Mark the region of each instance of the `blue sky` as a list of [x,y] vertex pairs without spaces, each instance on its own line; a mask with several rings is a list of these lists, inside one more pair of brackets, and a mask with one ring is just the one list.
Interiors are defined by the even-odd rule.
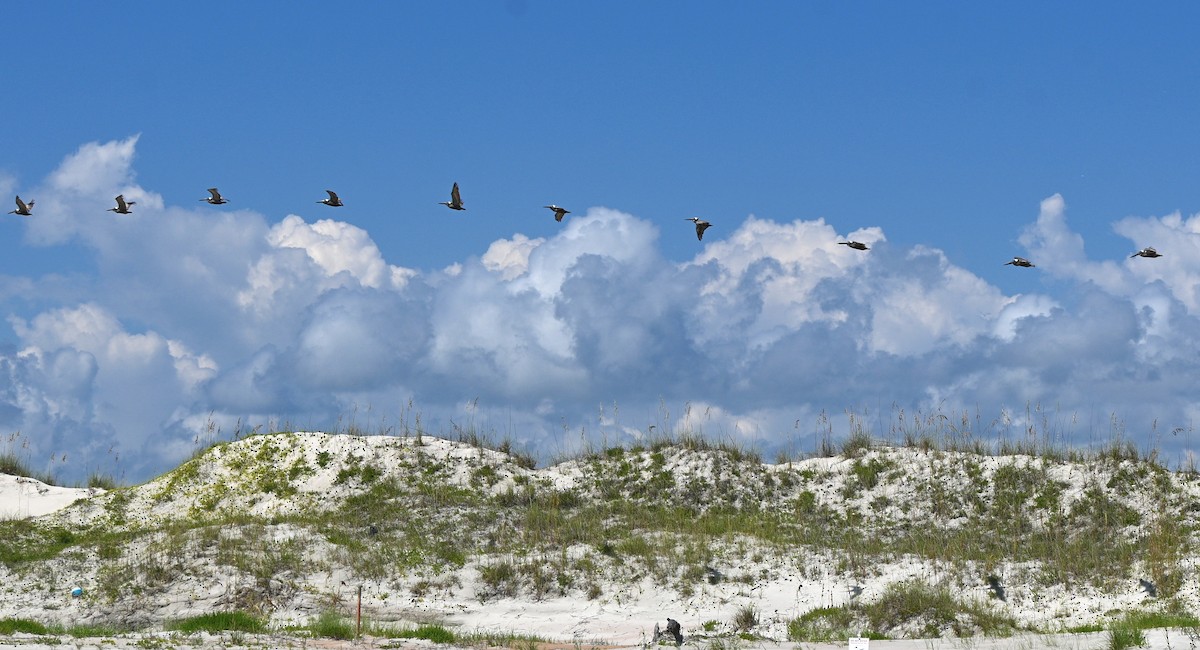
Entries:
[[[974,414],[978,436],[1009,435],[1040,405],[1064,444],[1092,445],[1120,431],[1143,447],[1158,444],[1176,460],[1189,454],[1200,356],[1200,199],[1194,33],[1200,8],[1182,2],[1137,6],[1042,3],[563,3],[514,1],[486,3],[251,3],[227,10],[141,3],[21,3],[5,8],[14,32],[0,66],[11,89],[0,122],[0,194],[37,200],[33,216],[0,218],[0,432],[19,433],[20,453],[68,478],[99,470],[139,481],[172,466],[211,430],[280,423],[331,429],[353,417],[391,424],[418,413],[435,434],[469,422],[552,458],[587,440],[630,441],[654,424],[755,444],[765,449],[813,450],[829,413],[834,436],[846,435],[849,412],[886,438],[898,412]],[[120,191],[140,202],[131,216],[105,212]],[[466,212],[442,208],[454,181],[461,185]],[[232,202],[220,207],[197,201],[215,184]],[[693,215],[714,223],[700,243],[686,219]],[[344,208],[317,205],[327,187],[340,192]],[[574,211],[561,225],[542,206],[550,202]],[[873,244],[862,254],[836,244],[849,236]],[[1143,245],[1160,249],[1160,260],[1128,259]],[[1034,270],[1002,265],[1015,254],[1034,260]]]

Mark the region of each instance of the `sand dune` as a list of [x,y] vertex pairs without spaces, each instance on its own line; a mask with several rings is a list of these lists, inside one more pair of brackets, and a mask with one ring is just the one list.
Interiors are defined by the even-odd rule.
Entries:
[[[676,572],[617,563],[589,596],[578,586],[559,593],[495,593],[482,574],[498,561],[533,561],[537,558],[467,556],[460,567],[363,578],[341,559],[345,552],[318,533],[288,519],[328,511],[340,512],[382,479],[363,480],[365,468],[379,477],[430,478],[439,489],[470,491],[489,499],[526,486],[579,492],[582,498],[600,498],[594,485],[596,467],[577,460],[538,470],[524,467],[506,454],[448,440],[296,433],[259,436],[221,446],[144,485],[112,491],[60,488],[0,474],[0,513],[70,530],[157,530],[132,539],[114,560],[87,549],[47,560],[29,570],[13,571],[0,564],[0,618],[25,618],[68,625],[118,620],[152,629],[161,621],[237,608],[249,597],[270,596],[272,624],[298,624],[332,607],[349,615],[357,586],[362,586],[364,613],[375,622],[436,622],[458,631],[496,630],[533,634],[572,648],[598,644],[631,649],[649,644],[653,628],[670,617],[682,622],[687,647],[762,648],[845,648],[847,644],[787,643],[787,622],[810,610],[878,598],[889,585],[912,579],[949,581],[963,590],[961,594],[1042,628],[1102,620],[1112,612],[1155,604],[1134,577],[1109,590],[1052,588],[1010,580],[1003,604],[993,597],[984,581],[967,582],[940,563],[916,557],[876,558],[870,571],[857,577],[838,571],[836,554],[817,550],[800,557],[781,557],[755,547],[753,538],[712,539],[712,551],[725,577],[682,589]],[[847,458],[813,458],[785,466],[761,466],[730,484],[710,451],[666,450],[656,461],[702,499],[746,503],[785,474],[806,477],[806,490],[844,510],[856,464]],[[1018,635],[1007,638],[950,638],[870,642],[870,648],[892,650],[947,648],[1101,648],[1108,643],[1107,634]],[[236,641],[259,647],[429,647],[425,642],[366,638],[354,643],[272,636],[180,637],[167,633],[163,643],[219,648]],[[263,543],[300,548],[306,559],[283,574],[251,577],[212,547],[227,546],[237,553]],[[202,539],[164,534],[200,517],[261,522],[206,531]],[[927,459],[917,450],[879,451],[905,468],[906,479],[930,481]],[[854,497],[865,502],[916,503],[910,482],[900,481]],[[107,640],[58,639],[59,647],[145,647],[154,632]],[[1047,470],[1064,484],[1069,499],[1096,469],[1065,464]],[[751,606],[760,616],[751,641],[735,636],[729,621],[737,610]],[[1182,631],[1147,631],[1150,647],[1197,647],[1197,642]],[[1197,601],[1195,558],[1181,559],[1191,568],[1178,596],[1184,603]],[[169,581],[149,584],[141,576],[120,574],[113,565],[168,572]],[[986,473],[1011,462],[1030,464],[1036,460],[980,457],[977,471]],[[23,637],[1,647],[51,647],[36,637]],[[564,559],[593,553],[586,545],[562,549]],[[1019,566],[1010,576],[1036,575]],[[1149,508],[1131,491],[1128,502]],[[1195,485],[1179,488],[1194,499]],[[84,590],[82,598],[70,596],[76,585]],[[107,589],[122,597],[101,597]]]

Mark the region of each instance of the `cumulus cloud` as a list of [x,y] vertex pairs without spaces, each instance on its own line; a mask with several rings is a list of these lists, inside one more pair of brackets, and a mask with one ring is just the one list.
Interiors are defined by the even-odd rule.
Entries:
[[505,280],[511,280],[523,274],[528,270],[529,258],[530,253],[546,241],[541,238],[532,239],[520,233],[516,233],[511,240],[507,239],[501,239],[492,243],[481,258],[481,262],[488,270],[499,274]]
[[361,286],[376,288],[383,287],[402,288],[409,279],[417,274],[414,270],[388,265],[379,250],[363,229],[345,223],[324,219],[310,225],[297,215],[290,215],[268,232],[267,240],[270,245],[279,248],[300,249],[330,277],[335,278],[341,273],[346,272]]
[[[516,233],[439,270],[416,271],[388,259],[366,230],[348,223],[289,215],[276,223],[250,210],[209,211],[171,204],[135,184],[136,138],[83,145],[38,187],[39,215],[26,226],[32,246],[83,246],[95,264],[79,284],[23,276],[0,279],[13,340],[0,347],[0,425],[28,433],[43,454],[68,452],[88,471],[115,447],[125,468],[142,478],[179,460],[203,432],[284,420],[325,429],[361,407],[399,424],[420,409],[424,428],[449,433],[466,424],[512,436],[547,457],[570,452],[590,434],[614,442],[657,433],[692,431],[789,451],[812,449],[820,437],[847,431],[851,418],[878,435],[892,435],[894,413],[975,411],[980,428],[1010,428],[1014,413],[1048,407],[1069,421],[1104,421],[1113,412],[1142,428],[1154,420],[1188,428],[1197,408],[1187,390],[1200,365],[1200,216],[1129,217],[1113,225],[1136,248],[1155,244],[1163,259],[1089,259],[1083,236],[1070,229],[1062,196],[1047,197],[1020,238],[1038,268],[1062,281],[1063,293],[1009,295],[931,246],[894,247],[878,226],[841,234],[822,220],[775,221],[752,216],[701,244],[695,257],[678,263],[663,257],[656,223],[612,208],[594,207],[545,238]],[[120,192],[140,198],[134,215],[97,215],[97,204]],[[851,238],[872,248],[859,252],[837,243]]]
[[26,434],[55,437],[65,428],[91,435],[69,442],[72,449],[93,447],[98,441],[109,440],[127,449],[137,449],[145,455],[137,461],[142,464],[165,460],[157,456],[154,444],[179,404],[189,402],[197,386],[214,376],[219,369],[208,355],[193,353],[185,343],[167,339],[155,332],[135,333],[127,331],[110,312],[92,302],[72,308],[61,308],[39,314],[30,321],[13,317],[10,322],[23,347],[6,359],[9,366],[22,371],[13,375],[30,379],[12,393],[10,404],[20,409]]
[[1164,256],[1153,260],[1127,259],[1124,265],[1131,277],[1133,290],[1138,291],[1148,283],[1161,282],[1170,292],[1174,298],[1184,304],[1189,312],[1194,314],[1200,311],[1200,214],[1184,218],[1179,211],[1162,217],[1125,217],[1114,224],[1114,231],[1130,240],[1134,251],[1149,246],[1155,247]]
[[134,182],[136,176],[132,165],[139,136],[133,136],[124,140],[86,144],[65,159],[38,190],[37,219],[30,220],[27,236],[34,244],[60,244],[78,237],[93,246],[112,245],[115,239],[108,222],[115,221],[125,226],[140,219],[130,215],[108,214],[105,210],[116,205],[113,197],[121,193],[128,202],[135,202],[134,214],[153,213],[163,210],[164,202],[161,196],[142,188]]
[[49,188],[63,192],[93,195],[106,193],[115,188],[120,188],[131,181],[133,177],[131,164],[139,137],[134,136],[123,140],[104,143],[88,143],[82,146],[72,155],[67,157],[49,177]]

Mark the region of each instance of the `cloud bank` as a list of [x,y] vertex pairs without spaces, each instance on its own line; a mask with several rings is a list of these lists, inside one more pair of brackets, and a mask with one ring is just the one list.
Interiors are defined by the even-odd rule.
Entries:
[[[0,431],[19,432],[31,458],[70,478],[114,471],[138,481],[171,467],[216,431],[282,426],[332,429],[352,423],[373,430],[417,425],[438,434],[469,426],[512,439],[547,458],[598,440],[621,442],[656,430],[695,431],[772,450],[809,451],[829,432],[844,436],[850,415],[874,434],[889,437],[911,413],[973,419],[976,435],[1022,435],[1030,420],[1068,444],[1088,445],[1119,430],[1141,446],[1151,436],[1168,452],[1184,453],[1197,409],[1192,382],[1200,373],[1200,216],[1129,217],[1112,225],[1132,250],[1157,244],[1163,259],[1089,260],[1082,235],[1071,230],[1063,197],[1048,197],[1018,240],[1060,293],[1008,295],[930,246],[892,247],[879,227],[841,234],[822,220],[779,222],[750,216],[723,239],[711,237],[690,261],[664,259],[655,222],[601,206],[565,221],[555,236],[535,239],[517,232],[445,270],[412,270],[376,245],[366,230],[346,222],[289,215],[274,224],[258,212],[175,206],[135,182],[136,139],[83,145],[37,188],[38,212],[27,222],[24,246],[81,246],[95,257],[83,291],[55,277],[0,277],[0,299],[15,337],[0,348]],[[96,207],[120,192],[139,203],[134,214],[95,218]],[[865,253],[838,244],[848,238],[867,242]]]

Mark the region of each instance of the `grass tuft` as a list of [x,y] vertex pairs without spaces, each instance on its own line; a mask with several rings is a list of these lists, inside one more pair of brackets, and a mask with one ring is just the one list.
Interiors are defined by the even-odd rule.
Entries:
[[305,627],[315,637],[343,640],[350,640],[355,638],[355,626],[343,617],[335,612],[325,610]]
[[186,633],[196,633],[201,632],[216,633],[228,631],[259,633],[268,630],[265,621],[249,613],[240,611],[230,611],[205,614],[164,623],[164,629]]
[[11,635],[19,633],[39,635],[47,635],[48,631],[46,626],[34,620],[15,618],[0,619],[0,635]]

